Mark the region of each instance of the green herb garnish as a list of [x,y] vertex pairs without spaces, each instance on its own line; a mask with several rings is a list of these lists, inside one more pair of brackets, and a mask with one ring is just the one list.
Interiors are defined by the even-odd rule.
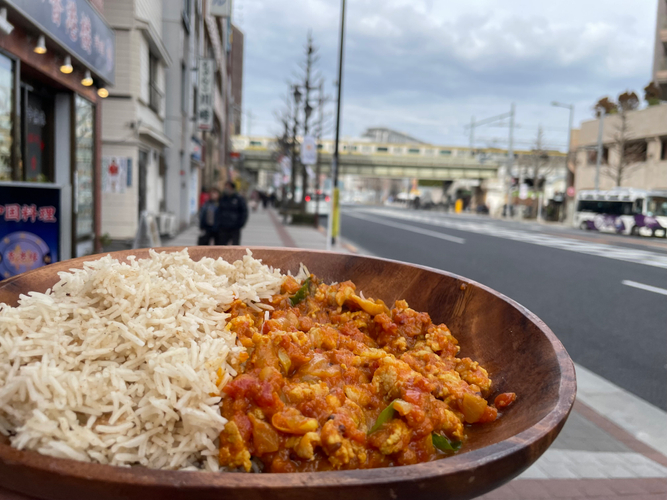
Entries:
[[458,441],[452,442],[445,436],[433,432],[431,435],[433,445],[440,450],[444,452],[453,452],[457,451],[461,448],[462,442]]
[[295,306],[304,300],[308,296],[309,290],[310,281],[311,281],[309,276],[303,283],[302,285],[295,295],[289,298],[292,306]]
[[376,431],[385,423],[389,421],[393,418],[395,411],[393,407],[395,400],[394,400],[380,413],[375,423],[369,432],[370,434]]

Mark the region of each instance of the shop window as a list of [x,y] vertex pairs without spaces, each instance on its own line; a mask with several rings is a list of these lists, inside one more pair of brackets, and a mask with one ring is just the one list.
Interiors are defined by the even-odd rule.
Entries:
[[23,129],[22,133],[23,157],[23,180],[30,182],[53,182],[53,101],[50,96],[33,91],[29,86],[23,86]]
[[74,198],[76,219],[75,224],[75,243],[92,239],[94,230],[94,193],[93,189],[94,181],[94,109],[92,103],[77,95],[75,99],[75,115],[74,130],[75,146],[74,157],[75,161],[74,174]]
[[0,54],[0,181],[10,181],[13,177],[13,161],[12,157],[13,139],[12,131],[14,122],[13,118],[14,112],[14,64],[12,60]]

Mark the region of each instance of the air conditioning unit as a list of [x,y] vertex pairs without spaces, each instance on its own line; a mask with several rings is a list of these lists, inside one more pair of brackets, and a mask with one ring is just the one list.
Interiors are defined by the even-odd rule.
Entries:
[[177,230],[177,226],[176,219],[175,215],[165,212],[161,212],[158,217],[160,234],[172,237],[176,236]]

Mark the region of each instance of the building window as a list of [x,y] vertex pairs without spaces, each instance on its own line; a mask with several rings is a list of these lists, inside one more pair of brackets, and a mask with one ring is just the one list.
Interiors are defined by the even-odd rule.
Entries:
[[181,63],[181,110],[183,115],[187,115],[188,109],[187,96],[188,98],[188,76],[185,63]]
[[74,187],[75,191],[74,199],[76,204],[76,226],[75,242],[91,239],[93,235],[94,221],[94,193],[93,189],[94,155],[94,113],[93,104],[76,94],[75,103],[75,120],[74,127],[75,149]]
[[158,114],[160,110],[162,94],[158,86],[158,73],[159,63],[157,57],[149,51],[149,107]]
[[661,141],[661,152],[660,159],[663,160],[667,160],[667,138],[662,138]]
[[192,8],[192,0],[183,0],[183,6],[182,17],[187,31],[189,32],[190,28],[190,19]]
[[420,154],[421,150],[417,148],[410,148],[408,151],[409,154]]
[[647,142],[644,140],[639,140],[626,143],[624,150],[624,158],[627,163],[638,163],[647,161]]
[[0,54],[0,181],[8,181],[12,180],[13,164],[12,152],[13,148],[13,124],[15,94],[14,93],[14,64],[12,60]]
[[52,151],[53,145],[53,99],[45,93],[34,91],[32,87],[25,85],[23,89],[23,128],[22,132],[23,160],[23,180],[30,182],[53,182],[53,155]]
[[403,148],[398,147],[394,147],[396,148],[393,148],[393,153],[396,154],[403,154]]
[[388,151],[388,147],[377,147],[377,152],[382,153],[387,153]]
[[[593,165],[597,164],[597,149],[588,151],[588,163]],[[601,164],[606,165],[608,164],[609,152],[609,148],[603,145],[603,151],[602,155]]]
[[250,146],[260,147],[262,146],[262,142],[260,141],[252,141],[251,139],[250,144]]
[[445,156],[450,156],[452,155],[452,151],[450,150],[440,150],[440,155]]

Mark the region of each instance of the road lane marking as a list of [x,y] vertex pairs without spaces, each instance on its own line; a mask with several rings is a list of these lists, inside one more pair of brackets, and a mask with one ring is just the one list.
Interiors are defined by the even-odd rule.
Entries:
[[[667,255],[645,250],[632,249],[601,243],[590,243],[553,235],[537,234],[523,230],[504,228],[492,223],[465,219],[458,219],[439,217],[434,214],[424,215],[417,213],[379,208],[362,209],[364,213],[387,218],[407,220],[419,223],[512,240],[552,248],[623,261],[667,269]],[[345,215],[351,215],[347,211]]]
[[624,285],[640,289],[656,293],[664,295],[667,295],[667,289],[665,289],[629,280],[623,280],[622,283]]
[[421,234],[440,239],[459,244],[465,244],[465,239],[445,234],[438,232],[420,228],[396,222],[389,222],[374,217],[364,216],[357,214],[346,213],[345,215],[355,218],[372,222],[378,224],[401,229],[415,233]]

